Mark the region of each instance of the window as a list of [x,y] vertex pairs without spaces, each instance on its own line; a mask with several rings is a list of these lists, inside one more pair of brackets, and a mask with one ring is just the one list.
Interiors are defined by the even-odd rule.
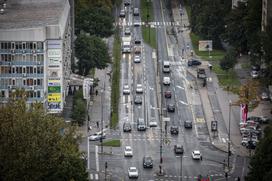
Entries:
[[36,74],[37,72],[37,67],[33,67],[33,73]]
[[23,42],[22,45],[22,49],[25,50],[26,48],[26,42]]
[[6,91],[2,90],[1,91],[0,97],[5,97],[5,92]]
[[15,74],[16,72],[16,67],[12,67],[12,73]]
[[41,92],[39,91],[37,91],[37,98],[40,98],[41,96]]
[[13,49],[14,51],[15,47],[15,42],[11,42],[11,49]]
[[33,42],[33,49],[36,50],[37,48],[37,43],[35,42]]
[[26,86],[27,84],[26,79],[23,79],[23,85]]
[[37,83],[37,79],[34,79],[34,83],[33,83],[36,87]]
[[12,79],[12,85],[16,86],[14,85],[16,85],[16,80],[14,79]]
[[22,73],[26,73],[26,67],[23,67],[22,69]]
[[37,42],[37,49],[38,49],[42,50],[43,48],[43,42]]

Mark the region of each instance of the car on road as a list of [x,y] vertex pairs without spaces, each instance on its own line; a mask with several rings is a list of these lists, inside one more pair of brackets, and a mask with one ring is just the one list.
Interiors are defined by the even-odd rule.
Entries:
[[129,6],[130,4],[130,0],[125,0],[124,3],[125,6]]
[[175,154],[183,154],[184,153],[184,149],[182,145],[178,144],[176,145],[174,145],[174,150]]
[[243,137],[241,143],[242,146],[247,146],[248,144],[249,138],[247,137]]
[[128,36],[131,35],[131,32],[129,27],[126,27],[124,33],[124,34]]
[[170,112],[175,112],[175,105],[171,103],[167,105],[167,111]]
[[163,77],[163,84],[166,85],[170,85],[171,82],[170,77]]
[[97,132],[99,133],[95,133],[89,136],[89,141],[97,141],[103,139],[107,138],[106,137],[104,133],[103,132],[103,136],[101,132]]
[[143,159],[143,167],[146,168],[153,168],[153,161],[151,156],[144,156]]
[[142,104],[142,96],[138,95],[136,95],[134,99],[134,103],[137,104]]
[[149,127],[157,127],[157,124],[156,119],[155,121],[154,119],[149,122]]
[[120,10],[120,12],[119,17],[124,18],[125,16],[125,10],[121,9],[123,10]]
[[139,19],[135,19],[134,22],[134,27],[137,27],[141,25],[141,23]]
[[138,171],[136,167],[129,167],[128,172],[128,177],[131,178],[138,178],[139,175]]
[[192,121],[191,120],[188,120],[184,121],[184,128],[192,128]]
[[138,37],[136,37],[134,41],[134,44],[139,45],[141,44],[141,39]]
[[165,91],[164,94],[165,98],[171,98],[172,96],[172,92],[168,90],[169,91]]
[[193,151],[192,152],[192,159],[197,160],[202,160],[202,156],[199,150],[195,150]]
[[134,55],[134,63],[140,63],[141,61],[141,56],[139,55]]
[[143,93],[143,88],[142,84],[137,84],[136,87],[136,93]]
[[123,87],[123,94],[125,95],[129,95],[130,93],[130,88],[128,84],[125,84]]
[[133,156],[133,152],[131,146],[125,146],[124,152],[124,156],[127,157],[132,157]]
[[187,63],[188,66],[197,66],[202,64],[199,60],[193,59],[191,61],[190,59]]
[[139,16],[139,8],[134,8],[133,13],[134,16]]
[[146,130],[146,126],[145,122],[143,118],[138,118],[137,123],[137,130],[140,131],[145,131]]
[[132,128],[131,124],[129,122],[125,122],[124,124],[123,122],[123,132],[131,132]]
[[178,126],[171,126],[170,129],[170,133],[173,134],[177,135],[179,132]]

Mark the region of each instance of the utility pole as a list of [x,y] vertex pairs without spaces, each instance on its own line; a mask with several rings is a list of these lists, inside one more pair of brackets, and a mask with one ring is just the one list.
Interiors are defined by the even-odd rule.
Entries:
[[228,153],[227,161],[227,165],[229,171],[230,165],[229,166],[230,159],[230,129],[231,115],[231,104],[232,104],[230,100],[229,102],[229,117],[228,130],[229,128],[228,133],[228,152],[227,155]]
[[103,153],[103,135],[104,137],[103,128],[103,123],[104,115],[103,117],[104,113],[103,114],[104,110],[104,106],[103,106],[105,91],[105,82],[103,82],[103,90],[101,92],[101,135],[100,139],[101,147],[101,153]]
[[180,181],[184,180],[183,179],[182,176],[183,178],[182,173],[182,164],[183,154],[181,154],[181,160],[180,165],[181,163],[180,168]]
[[105,162],[105,181],[107,180],[107,170],[108,166],[107,162]]

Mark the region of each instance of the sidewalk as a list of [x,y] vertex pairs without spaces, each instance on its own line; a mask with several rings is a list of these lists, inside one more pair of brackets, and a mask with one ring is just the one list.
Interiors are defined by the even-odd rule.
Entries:
[[[199,91],[206,122],[208,129],[211,142],[215,147],[227,153],[228,149],[228,127],[229,113],[229,100],[233,100],[237,99],[237,97],[226,92],[220,88],[218,84],[218,80],[215,74],[208,69],[208,62],[202,62],[202,67],[205,67],[208,79],[206,87],[203,87],[202,83],[198,78],[197,80],[197,75],[196,70],[190,69],[186,70],[196,79],[198,90]],[[235,147],[235,153],[241,155],[245,155],[249,152],[245,148],[240,145],[241,141],[241,138],[239,130],[238,124],[234,118],[233,112],[231,110],[231,118],[230,133],[231,137],[230,138],[232,143],[231,148],[232,153]],[[177,7],[172,9],[173,13],[174,20],[183,24],[189,25],[188,16],[183,6],[183,14],[181,17],[179,7]],[[211,131],[211,121],[218,121],[218,133],[216,134]],[[190,41],[189,31],[183,28],[182,35],[186,40],[186,42]]]

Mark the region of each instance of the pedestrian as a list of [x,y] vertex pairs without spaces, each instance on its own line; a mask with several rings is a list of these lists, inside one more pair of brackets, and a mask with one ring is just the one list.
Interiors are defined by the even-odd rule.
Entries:
[[238,181],[240,181],[240,177],[238,175],[237,180]]
[[95,91],[96,97],[98,94],[98,90]]
[[98,121],[96,122],[97,128],[99,128],[99,122]]

